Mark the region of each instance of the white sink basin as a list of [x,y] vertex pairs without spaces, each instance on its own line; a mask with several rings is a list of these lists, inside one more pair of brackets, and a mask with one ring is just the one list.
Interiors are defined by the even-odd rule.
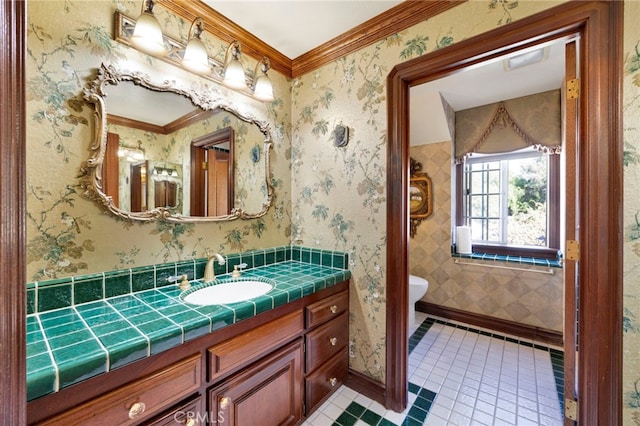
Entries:
[[274,283],[265,281],[246,279],[231,279],[227,280],[220,280],[208,286],[198,289],[187,290],[181,297],[184,302],[196,305],[213,305],[233,303],[249,300],[267,293],[274,287]]

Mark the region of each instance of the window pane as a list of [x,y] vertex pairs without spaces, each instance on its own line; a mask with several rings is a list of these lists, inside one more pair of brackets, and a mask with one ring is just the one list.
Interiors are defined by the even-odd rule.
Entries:
[[471,217],[483,217],[487,216],[487,213],[485,207],[484,199],[484,195],[475,195],[471,197],[471,212],[470,210]]
[[472,219],[471,222],[471,235],[472,241],[478,241],[485,240],[484,226],[485,220],[479,219]]
[[498,193],[501,191],[500,180],[500,170],[494,170],[489,172],[489,179],[488,191],[491,193]]
[[499,218],[501,215],[501,197],[498,193],[498,195],[490,195],[486,198],[488,198],[488,209],[487,207],[488,216],[492,218]]
[[481,172],[473,172],[471,175],[471,181],[470,190],[472,194],[480,194],[484,192],[484,185],[485,173]]
[[508,243],[522,245],[547,246],[547,192],[548,156],[542,155],[537,157],[517,159],[509,161],[509,210],[508,233]]
[[471,225],[473,242],[514,245],[547,246],[547,196],[548,156],[530,151],[526,152],[492,156],[489,161],[483,162],[476,158],[465,168],[468,195],[464,198],[466,214],[463,220]]
[[488,230],[487,241],[494,242],[502,242],[501,231],[501,219],[491,219],[486,222],[488,222]]

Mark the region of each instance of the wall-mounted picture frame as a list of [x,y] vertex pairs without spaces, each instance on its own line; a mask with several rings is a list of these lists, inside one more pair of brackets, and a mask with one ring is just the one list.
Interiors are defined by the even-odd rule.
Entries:
[[433,203],[432,182],[427,173],[422,172],[422,164],[410,157],[410,172],[409,195],[410,229],[410,235],[413,239],[417,232],[417,227],[422,221],[430,216],[433,212]]

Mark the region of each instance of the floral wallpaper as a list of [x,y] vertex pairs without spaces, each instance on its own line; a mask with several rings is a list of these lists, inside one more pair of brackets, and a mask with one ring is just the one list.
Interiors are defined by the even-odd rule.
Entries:
[[[99,206],[84,197],[78,183],[79,170],[88,156],[94,129],[91,110],[80,95],[102,62],[142,71],[169,74],[186,82],[194,78],[170,65],[141,54],[112,40],[113,13],[116,9],[136,17],[141,2],[128,0],[30,0],[28,11],[27,76],[27,278],[33,281],[203,256],[207,248],[225,253],[292,243],[349,252],[352,272],[350,319],[351,367],[381,382],[385,378],[386,184],[386,77],[394,65],[557,5],[557,1],[509,0],[470,1],[293,80],[271,71],[277,99],[267,106],[208,82],[200,84],[270,123],[273,140],[271,180],[275,188],[274,206],[263,219],[209,224],[132,224],[105,214]],[[640,291],[637,286],[640,276],[640,122],[640,31],[633,19],[640,15],[639,2],[625,1],[624,126],[625,153],[624,340],[624,415],[626,424],[640,424]],[[166,33],[184,41],[190,24],[156,6],[156,13]],[[350,143],[342,147],[334,146],[333,129],[341,123],[349,128]],[[221,58],[227,45],[204,34],[210,54]],[[251,70],[256,63],[244,57],[246,69]]]
[[[27,66],[27,168],[27,278],[35,281],[178,260],[203,257],[208,249],[214,252],[229,253],[290,243],[290,166],[287,153],[290,149],[290,105],[289,84],[284,76],[270,71],[277,98],[273,103],[265,104],[185,72],[174,66],[140,53],[112,39],[114,15],[116,9],[133,17],[140,13],[141,2],[113,0],[87,1],[56,0],[52,1],[30,1],[28,13]],[[169,223],[139,224],[116,219],[82,194],[79,177],[83,164],[90,155],[90,146],[94,136],[93,107],[82,98],[82,92],[96,76],[101,63],[114,65],[124,71],[139,71],[160,80],[171,79],[178,84],[209,91],[212,97],[225,99],[235,109],[269,123],[273,144],[271,152],[271,182],[275,189],[274,204],[265,217],[255,220],[205,224]],[[157,6],[155,12],[166,34],[185,41],[190,24]],[[175,138],[167,144],[154,143],[152,134],[141,138],[146,148],[163,158],[181,149]],[[252,186],[257,175],[253,169],[241,171],[237,189],[241,197],[249,197],[250,187],[262,193],[264,185]],[[211,56],[223,57],[226,46],[222,41],[204,38]],[[246,126],[238,128],[237,137],[244,138],[250,130]],[[255,63],[249,58],[243,58],[246,69],[254,69]]]
[[[348,252],[352,270],[350,347],[351,367],[377,380],[384,381],[385,350],[386,222],[386,139],[387,135],[386,78],[394,65],[555,5],[555,2],[486,2],[475,1],[462,4],[429,20],[387,38],[292,81],[292,125],[293,129],[292,152],[292,232],[295,240],[309,246],[324,247]],[[350,141],[346,147],[335,147],[333,140],[333,129],[341,123],[350,128]]]

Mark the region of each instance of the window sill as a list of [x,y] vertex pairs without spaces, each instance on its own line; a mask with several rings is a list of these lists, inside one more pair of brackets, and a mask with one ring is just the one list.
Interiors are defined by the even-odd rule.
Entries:
[[563,268],[562,257],[560,256],[556,259],[552,259],[529,257],[523,256],[505,255],[481,253],[464,254],[456,253],[455,250],[455,246],[452,246],[452,251],[451,256],[455,258],[460,258],[480,260],[504,262],[512,264],[529,265],[542,266],[552,268]]

